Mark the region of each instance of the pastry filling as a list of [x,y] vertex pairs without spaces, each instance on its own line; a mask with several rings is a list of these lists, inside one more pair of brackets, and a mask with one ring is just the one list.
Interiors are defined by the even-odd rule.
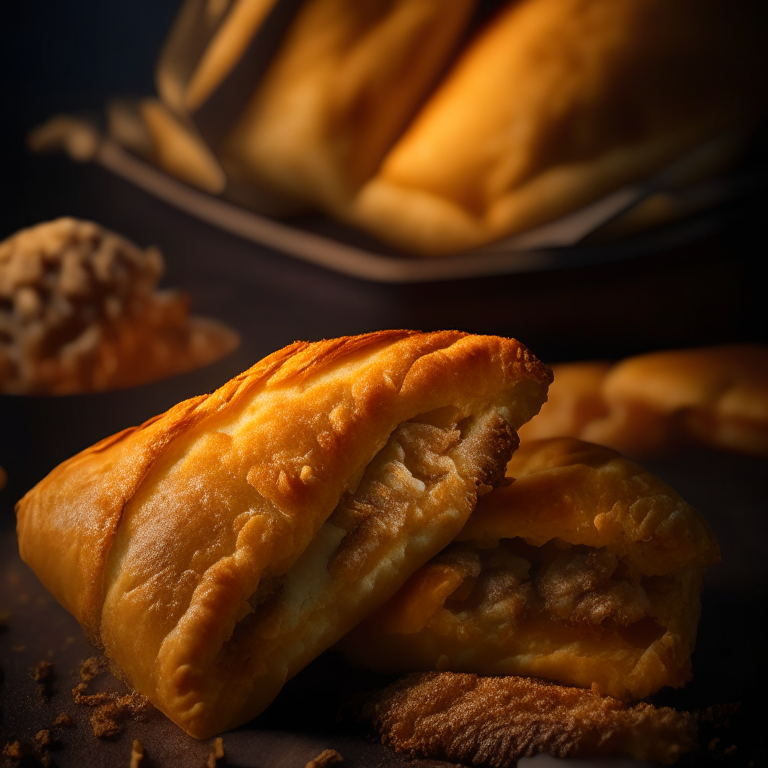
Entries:
[[506,634],[513,628],[544,626],[551,632],[560,624],[558,635],[579,637],[613,632],[633,646],[645,647],[665,632],[654,618],[653,598],[669,588],[669,577],[645,577],[633,564],[606,549],[570,544],[556,538],[537,548],[518,538],[501,540],[495,549],[479,550],[457,543],[433,561],[437,565],[442,562],[462,571],[462,582],[443,603],[447,613],[442,620],[474,625],[479,633]]
[[289,668],[303,663],[304,650],[332,643],[365,615],[389,598],[402,584],[402,572],[413,572],[451,540],[475,505],[477,497],[502,481],[506,464],[516,444],[516,436],[501,409],[490,408],[483,413],[463,419],[452,409],[443,409],[400,424],[368,466],[354,491],[346,494],[296,563],[283,575],[273,578],[265,577],[249,601],[252,613],[239,622],[243,630],[261,642],[280,642],[284,654],[288,639],[291,645]]

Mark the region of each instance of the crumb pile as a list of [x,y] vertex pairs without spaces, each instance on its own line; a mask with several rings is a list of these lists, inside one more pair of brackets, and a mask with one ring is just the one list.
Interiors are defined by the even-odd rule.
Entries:
[[156,289],[165,268],[161,254],[154,246],[144,250],[92,222],[63,218],[20,231],[0,244],[0,391],[15,393],[61,394],[104,390],[138,384],[197,367],[218,358],[237,345],[236,334],[208,320],[201,326],[189,316],[189,298],[179,291]]

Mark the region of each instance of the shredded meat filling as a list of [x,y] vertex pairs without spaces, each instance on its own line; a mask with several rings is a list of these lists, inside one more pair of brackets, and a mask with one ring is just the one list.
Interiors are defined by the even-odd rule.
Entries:
[[556,558],[536,575],[536,588],[547,612],[558,618],[575,623],[598,625],[608,622],[617,626],[626,627],[648,616],[651,607],[649,599],[640,582],[640,573],[625,568],[617,556],[604,550],[595,550],[586,552],[568,552]]
[[446,565],[462,573],[463,583],[446,599],[445,608],[456,615],[466,611],[475,612],[482,620],[499,626],[515,622],[530,612],[541,612],[566,623],[599,627],[626,628],[649,617],[651,604],[640,573],[615,555],[603,549],[569,545],[559,540],[554,540],[541,547],[534,547],[518,539],[501,541],[498,548],[487,550],[477,550],[468,545],[455,544],[431,562]]

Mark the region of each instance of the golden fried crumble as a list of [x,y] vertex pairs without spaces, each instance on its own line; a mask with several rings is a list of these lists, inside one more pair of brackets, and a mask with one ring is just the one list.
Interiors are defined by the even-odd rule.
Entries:
[[696,748],[696,722],[693,715],[642,703],[631,708],[610,697],[602,697],[593,691],[568,687],[520,677],[481,677],[477,675],[433,672],[408,676],[386,689],[363,709],[363,717],[373,724],[383,743],[409,756],[504,768],[514,765],[518,759],[544,752],[559,757],[629,756],[638,759],[672,763],[682,753]]

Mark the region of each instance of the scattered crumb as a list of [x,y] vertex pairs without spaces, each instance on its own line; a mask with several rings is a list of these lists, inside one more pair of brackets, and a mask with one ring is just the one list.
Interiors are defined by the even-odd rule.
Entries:
[[701,722],[709,722],[715,724],[715,727],[730,727],[730,717],[740,713],[741,707],[740,702],[733,703],[717,704],[708,707],[695,713],[696,718]]
[[723,754],[727,755],[734,754],[737,750],[737,746],[735,745],[731,745],[723,751]]
[[6,743],[3,748],[2,754],[6,757],[14,758],[19,759],[23,756],[20,742],[16,739],[15,741]]
[[144,713],[149,705],[148,700],[140,694],[133,692],[119,696],[112,693],[112,700],[107,703],[98,705],[91,718],[91,723],[95,738],[114,738],[122,732],[126,720],[132,717],[138,717]]
[[35,744],[39,747],[43,747],[51,745],[51,733],[49,729],[45,729],[38,731],[34,738]]
[[75,703],[90,706],[96,706],[110,702],[115,695],[102,692],[94,694],[87,694],[83,693],[87,690],[87,683],[81,681],[71,692]]
[[144,754],[144,749],[142,743],[137,739],[133,741],[130,763],[130,768],[140,768],[141,763],[143,762]]
[[81,680],[88,682],[106,670],[107,666],[106,661],[97,657],[91,657],[84,661],[81,666],[79,672]]
[[217,760],[224,758],[224,752],[223,741],[221,737],[218,737],[214,739],[212,751],[209,755],[206,765],[206,768],[216,768]]
[[337,764],[343,762],[344,758],[339,752],[333,749],[326,749],[306,764],[306,768],[326,768],[331,765]]
[[53,663],[48,661],[41,661],[33,668],[32,675],[33,679],[38,682],[43,683],[50,681],[53,676]]
[[[150,706],[147,698],[135,692],[120,695],[112,692],[99,692],[92,694],[85,693],[87,686],[87,681],[78,684],[72,691],[73,700],[77,704],[96,708],[91,718],[91,724],[95,738],[112,738],[118,736],[122,731],[126,720],[131,717],[139,719]],[[86,661],[82,666],[80,672],[81,677],[90,680],[105,669],[105,663],[94,658]]]
[[716,748],[720,740],[719,738],[715,737],[709,742],[708,746],[708,750],[713,752]]
[[54,726],[59,726],[70,727],[74,725],[74,721],[67,713],[61,712],[54,721]]

